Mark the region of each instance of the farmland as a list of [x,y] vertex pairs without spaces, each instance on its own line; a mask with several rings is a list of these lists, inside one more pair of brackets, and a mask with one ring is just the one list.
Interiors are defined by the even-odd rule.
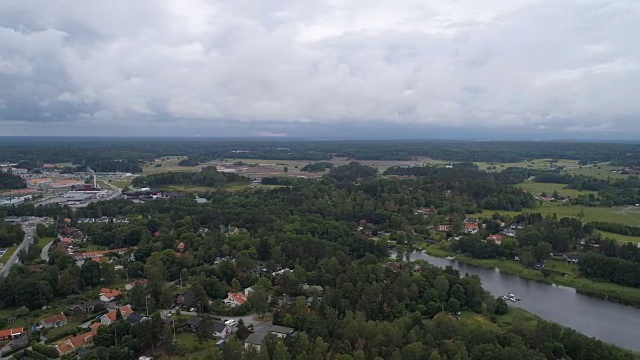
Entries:
[[597,194],[593,191],[580,191],[573,189],[567,189],[565,184],[543,183],[539,183],[532,181],[524,181],[526,182],[516,185],[516,186],[524,190],[533,194],[539,194],[544,192],[550,195],[555,191],[562,195],[574,197],[591,194]]

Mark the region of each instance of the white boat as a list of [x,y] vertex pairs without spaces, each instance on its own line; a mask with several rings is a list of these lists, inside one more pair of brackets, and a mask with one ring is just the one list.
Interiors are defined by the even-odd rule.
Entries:
[[501,299],[506,301],[517,302],[522,300],[521,298],[517,298],[514,294],[510,293],[506,294],[508,295],[504,295],[500,296]]
[[454,260],[455,258],[455,256],[450,256],[446,257],[446,260]]

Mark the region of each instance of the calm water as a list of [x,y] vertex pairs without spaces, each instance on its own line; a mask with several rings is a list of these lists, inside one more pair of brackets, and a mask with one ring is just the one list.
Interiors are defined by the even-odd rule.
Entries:
[[[640,351],[640,309],[614,303],[576,293],[575,289],[556,285],[549,285],[501,273],[497,270],[487,269],[458,262],[435,257],[417,251],[404,254],[407,260],[424,260],[435,266],[442,267],[449,265],[458,270],[463,275],[467,273],[477,275],[481,278],[483,287],[493,295],[497,296],[512,293],[523,300],[517,303],[509,302],[509,306],[518,306],[544,319],[555,322],[574,329],[586,335],[636,351]],[[395,258],[396,252],[392,251],[390,256]]]

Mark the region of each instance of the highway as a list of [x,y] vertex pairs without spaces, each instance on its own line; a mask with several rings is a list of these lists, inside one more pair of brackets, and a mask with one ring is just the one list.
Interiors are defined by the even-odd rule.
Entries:
[[37,218],[33,217],[28,220],[21,223],[22,230],[26,233],[23,240],[18,246],[16,250],[0,270],[0,277],[6,277],[8,274],[12,266],[16,264],[19,260],[18,256],[20,252],[24,249],[28,249],[34,240],[34,233],[36,225],[44,221],[47,218]]

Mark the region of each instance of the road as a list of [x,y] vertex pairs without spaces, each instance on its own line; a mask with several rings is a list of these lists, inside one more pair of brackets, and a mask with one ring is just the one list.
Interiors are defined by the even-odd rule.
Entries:
[[51,241],[45,245],[42,250],[40,255],[41,259],[47,262],[49,261],[49,250],[54,241]]
[[[256,314],[251,314],[244,316],[240,317],[236,316],[227,316],[205,313],[207,315],[213,316],[213,317],[221,319],[224,321],[231,319],[237,320],[242,319],[246,327],[247,326],[252,325],[255,327],[262,325],[266,320],[260,320]],[[191,316],[200,315],[196,312],[180,311],[182,315],[189,315]],[[161,311],[161,314],[163,314],[170,311],[173,314],[175,314],[175,309],[166,309]]]
[[36,218],[34,217],[29,220],[22,223],[21,226],[25,234],[23,241],[19,244],[16,250],[0,270],[0,277],[6,277],[10,270],[12,266],[16,264],[19,260],[18,256],[20,252],[24,249],[28,249],[34,240],[34,233],[36,225],[44,221],[47,218]]

